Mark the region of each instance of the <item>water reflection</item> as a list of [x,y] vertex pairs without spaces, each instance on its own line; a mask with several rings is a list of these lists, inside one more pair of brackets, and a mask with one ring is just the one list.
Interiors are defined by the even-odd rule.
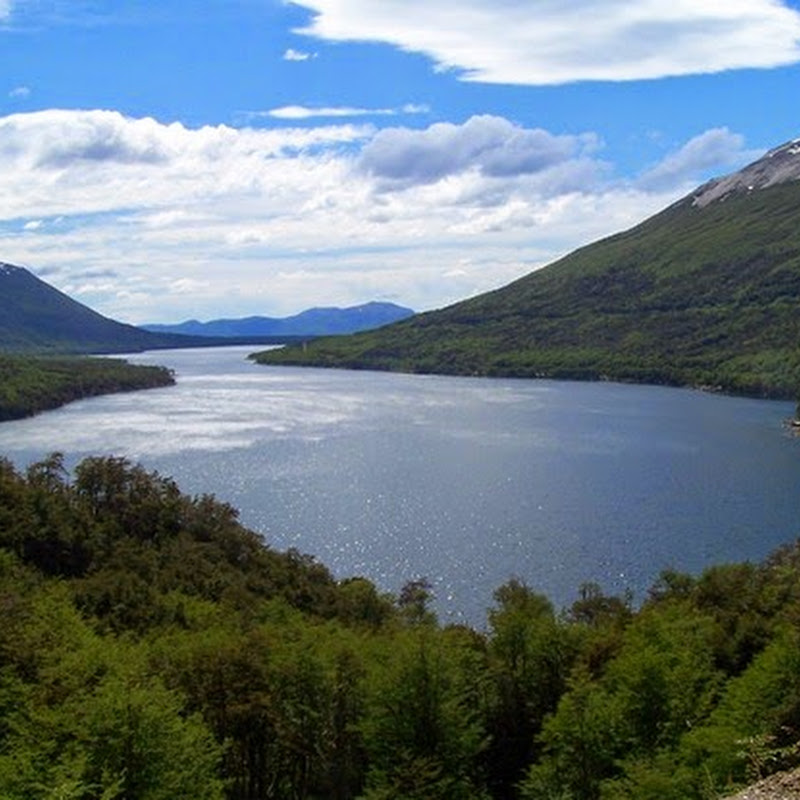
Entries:
[[293,546],[316,555],[340,576],[362,573],[392,591],[408,579],[426,575],[434,583],[442,616],[481,624],[493,590],[514,574],[561,604],[569,602],[580,583],[591,579],[616,592],[630,587],[640,596],[660,569],[669,566],[695,571],[714,561],[762,557],[778,544],[798,535],[800,460],[797,441],[782,435],[781,422],[793,406],[651,387],[526,381],[499,381],[260,367],[245,360],[247,348],[144,353],[131,358],[144,363],[165,363],[177,371],[177,387],[90,399],[32,419],[0,425],[0,450],[21,466],[56,449],[67,453],[70,464],[87,454],[123,454],[176,479],[187,493],[210,492],[241,509],[242,520],[278,548]]

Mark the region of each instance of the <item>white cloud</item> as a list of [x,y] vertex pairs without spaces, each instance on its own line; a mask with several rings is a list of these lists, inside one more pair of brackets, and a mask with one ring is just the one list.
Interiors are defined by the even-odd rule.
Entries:
[[[475,117],[460,125],[433,125],[423,131],[383,130],[350,124],[265,130],[206,127],[195,129],[103,111],[49,111],[0,117],[0,171],[5,189],[0,195],[0,260],[47,270],[57,288],[81,290],[81,300],[106,313],[131,322],[292,313],[313,305],[352,304],[387,295],[418,309],[440,306],[505,283],[580,245],[629,226],[678,198],[666,179],[639,185],[614,177],[610,166],[597,159],[594,135],[560,136],[538,129],[526,129],[498,117]],[[662,168],[663,175],[683,175],[679,167],[702,159],[674,156]],[[742,140],[712,131],[697,139],[719,142],[716,153]],[[685,153],[702,153],[704,148],[690,142]]]
[[11,16],[12,9],[13,5],[12,0],[0,0],[0,20],[6,19]]
[[541,129],[524,129],[500,117],[484,115],[471,117],[465,124],[437,123],[423,131],[395,128],[381,130],[364,148],[361,158],[361,167],[376,177],[403,185],[435,182],[449,175],[473,169],[487,176],[500,177],[538,173],[574,159],[584,151],[595,149],[598,143],[595,136],[555,136]]
[[745,149],[744,136],[733,133],[725,127],[709,130],[691,139],[681,147],[666,157],[657,165],[644,173],[637,184],[648,191],[670,189],[688,183],[695,185],[712,171],[717,174],[736,170],[761,156],[763,151]]
[[5,190],[0,197],[0,218],[100,212],[122,208],[159,208],[175,203],[202,202],[207,198],[229,193],[245,198],[269,197],[288,181],[281,179],[280,170],[298,168],[308,150],[338,147],[365,139],[372,134],[372,128],[344,125],[274,131],[239,130],[224,126],[189,129],[178,123],[164,125],[150,118],[130,119],[116,112],[54,110],[0,117],[0,160]]
[[30,88],[25,86],[18,86],[9,91],[8,96],[13,99],[22,99],[26,98],[30,96],[31,92]]
[[284,52],[283,59],[288,61],[301,62],[309,60],[317,57],[317,53],[311,53],[303,51],[299,51],[292,48],[289,48]]
[[380,108],[374,109],[344,106],[328,107],[310,107],[295,105],[284,106],[262,112],[248,112],[244,115],[249,118],[267,117],[271,118],[296,121],[318,118],[338,118],[368,116],[393,116],[401,114],[419,114],[428,112],[429,108],[424,105],[407,104],[399,108]]
[[308,25],[298,32],[329,41],[381,41],[409,51],[425,53],[442,69],[456,68],[464,80],[513,84],[548,85],[587,80],[630,80],[715,72],[740,68],[766,68],[800,62],[800,13],[781,0],[568,0],[427,0],[419,13],[409,13],[408,0],[292,0],[315,14]]

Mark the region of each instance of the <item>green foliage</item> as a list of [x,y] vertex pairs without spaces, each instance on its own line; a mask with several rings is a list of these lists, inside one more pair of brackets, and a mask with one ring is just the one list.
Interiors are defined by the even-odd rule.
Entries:
[[305,348],[291,347],[256,354],[257,362],[451,374],[622,381],[696,386],[752,395],[796,398],[800,390],[800,350],[797,343],[796,308],[800,293],[800,188],[795,181],[699,208],[686,199],[634,228],[588,246],[501,289],[375,331],[311,342]]
[[397,602],[403,616],[412,625],[430,624],[435,622],[435,615],[430,611],[429,606],[432,596],[432,587],[428,579],[418,579],[407,582],[402,588]]
[[718,787],[724,788],[731,782],[755,781],[773,772],[800,764],[800,657],[800,641],[796,629],[790,628],[782,631],[754,660],[744,673],[730,682],[723,698],[704,726],[687,738],[685,749],[691,761],[702,761]]
[[20,418],[58,407],[78,399],[104,394],[167,386],[175,382],[171,373],[163,367],[135,365],[120,360],[91,358],[53,358],[0,355],[0,421]]
[[477,771],[480,756],[486,745],[485,734],[463,670],[470,664],[472,681],[476,676],[472,670],[480,671],[480,658],[470,657],[470,644],[457,637],[435,637],[432,631],[422,628],[398,637],[392,642],[392,654],[370,676],[367,699],[367,711],[361,724],[370,765],[367,777],[367,798],[404,798],[418,800],[425,798],[449,798],[465,800],[482,797],[480,776]]
[[486,632],[439,624],[429,608],[430,585],[414,579],[393,599],[361,577],[336,581],[322,565],[295,551],[276,553],[238,523],[235,510],[209,496],[187,497],[168,479],[118,458],[86,459],[69,476],[56,453],[22,473],[0,459],[0,797],[12,800],[166,800],[172,798],[207,800],[350,800],[511,799],[562,800],[710,800],[743,783],[800,762],[800,543],[783,547],[762,564],[718,565],[695,577],[665,571],[640,609],[587,583],[564,612],[516,579],[497,589]]
[[606,689],[594,685],[586,668],[580,668],[571,678],[568,692],[562,697],[556,713],[546,721],[541,737],[546,757],[535,765],[521,785],[522,798],[555,798],[564,796],[578,800],[597,800],[601,781],[614,773],[615,762],[622,754],[620,727],[622,722],[619,705],[613,702],[614,698]]
[[20,593],[19,578],[6,572],[1,583],[4,598],[15,597],[17,605],[10,625],[3,624],[3,668],[0,672],[0,706],[3,722],[0,737],[0,795],[11,800],[35,798],[146,798],[152,800],[173,798],[221,800],[224,788],[216,773],[221,751],[198,716],[185,716],[181,697],[166,690],[158,678],[150,675],[143,665],[141,648],[94,633],[72,603],[66,586],[47,583]]
[[514,785],[522,778],[525,768],[541,754],[536,742],[544,721],[555,709],[560,698],[566,690],[569,676],[578,655],[578,638],[575,629],[558,621],[551,603],[515,578],[495,591],[496,606],[488,612],[492,634],[488,649],[492,662],[489,722],[491,737],[486,760],[490,787],[501,796],[510,796]]

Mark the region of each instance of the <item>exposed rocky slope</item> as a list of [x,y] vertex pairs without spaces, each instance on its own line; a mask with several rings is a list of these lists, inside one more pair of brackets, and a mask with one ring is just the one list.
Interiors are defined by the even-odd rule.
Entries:
[[789,772],[778,773],[755,784],[728,798],[727,800],[800,800],[800,769]]

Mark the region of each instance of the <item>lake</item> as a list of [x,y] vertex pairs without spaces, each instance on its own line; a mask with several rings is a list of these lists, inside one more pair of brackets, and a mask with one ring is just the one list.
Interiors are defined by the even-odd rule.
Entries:
[[338,576],[365,575],[385,590],[397,591],[405,581],[425,576],[433,583],[440,620],[483,625],[494,589],[513,576],[549,596],[559,608],[573,601],[580,583],[594,581],[610,592],[632,590],[639,601],[662,569],[670,567],[694,573],[717,561],[757,560],[800,534],[800,441],[788,435],[781,423],[794,412],[793,404],[712,395],[690,390],[618,384],[466,378],[257,366],[244,359],[252,347],[150,352],[127,357],[133,362],[166,364],[177,372],[176,387],[89,399],[31,419],[0,424],[0,452],[21,467],[55,450],[65,452],[69,466],[89,454],[120,454],[171,477],[188,493],[211,493],[241,510],[241,520],[277,549],[293,547],[316,556]]

